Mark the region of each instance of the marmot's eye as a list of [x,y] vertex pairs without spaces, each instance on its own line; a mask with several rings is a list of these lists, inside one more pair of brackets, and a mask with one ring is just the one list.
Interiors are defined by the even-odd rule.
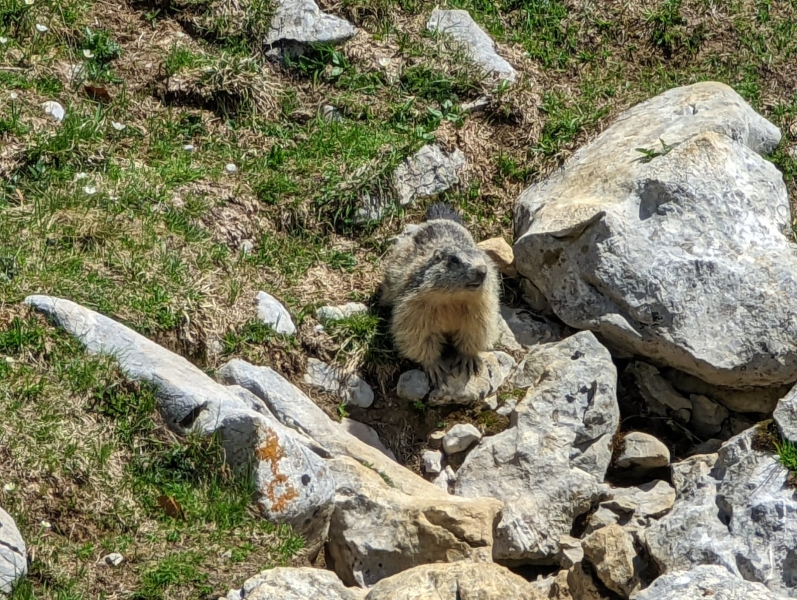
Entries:
[[457,265],[461,264],[461,261],[459,257],[455,256],[450,256],[448,260],[449,260],[449,263],[453,265]]

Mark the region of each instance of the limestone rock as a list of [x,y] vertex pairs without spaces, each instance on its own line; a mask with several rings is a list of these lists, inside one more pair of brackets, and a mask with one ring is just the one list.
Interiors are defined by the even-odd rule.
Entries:
[[427,450],[423,452],[422,457],[423,470],[426,475],[439,475],[443,470],[442,462],[443,456],[441,452],[437,450]]
[[674,488],[666,481],[658,480],[635,487],[625,488],[613,488],[607,491],[608,499],[600,503],[598,512],[603,509],[614,513],[615,518],[612,522],[619,522],[624,525],[633,519],[636,524],[645,525],[648,519],[661,517],[671,510],[675,502],[676,496]]
[[114,567],[118,567],[124,562],[124,558],[122,554],[114,552],[105,556],[100,560],[105,564]]
[[467,424],[456,424],[447,431],[442,441],[443,450],[448,455],[454,454],[463,451],[482,438],[481,432],[473,425],[469,423]]
[[592,533],[581,542],[585,556],[595,567],[598,577],[608,588],[625,597],[631,596],[641,585],[635,565],[640,562],[635,551],[633,537],[618,525],[610,525]]
[[10,593],[15,583],[27,573],[27,553],[26,546],[12,517],[0,507],[0,597]]
[[511,417],[512,426],[499,434],[485,438],[470,452],[457,473],[456,494],[471,497],[491,495],[504,501],[503,517],[497,527],[494,554],[495,560],[552,560],[560,550],[560,536],[570,533],[575,518],[586,512],[602,493],[602,481],[611,458],[611,439],[619,424],[619,411],[615,395],[616,371],[609,353],[590,332],[583,332],[557,343],[544,345],[532,351],[540,372],[539,381],[516,407]]
[[420,564],[465,560],[491,561],[493,525],[500,511],[500,503],[490,499],[463,504],[454,496],[440,496],[443,492],[434,486],[435,494],[410,496],[393,487],[390,479],[381,473],[347,457],[341,457],[327,462],[337,481],[336,508],[332,517],[327,545],[327,561],[345,584],[365,587]]
[[374,393],[370,386],[356,374],[344,374],[341,369],[314,358],[307,358],[307,371],[304,376],[305,383],[339,395],[344,403],[361,408],[369,408],[374,402]]
[[456,481],[456,474],[449,464],[433,481],[433,484],[448,493],[450,493]]
[[267,47],[278,45],[298,45],[302,46],[319,43],[340,43],[354,36],[357,31],[355,27],[345,20],[323,12],[319,8],[314,0],[277,0],[275,13],[268,33],[264,42]]
[[651,525],[645,532],[645,540],[650,554],[664,572],[689,571],[702,564],[720,565],[739,579],[765,584],[771,595],[797,596],[797,579],[795,567],[797,552],[797,500],[788,480],[788,471],[779,464],[775,455],[757,449],[758,428],[752,428],[732,438],[714,455],[698,455],[672,465],[673,482],[676,488],[677,500],[671,512]]
[[780,430],[782,436],[794,443],[797,443],[797,385],[785,397],[780,400],[773,414],[773,418]]
[[675,390],[688,397],[694,394],[703,395],[732,411],[740,413],[757,413],[770,414],[775,408],[779,400],[789,392],[792,386],[758,387],[753,387],[738,389],[711,385],[693,376],[674,369],[666,369],[661,374],[672,385]]
[[325,325],[328,323],[349,318],[353,316],[368,313],[368,307],[361,303],[351,302],[340,306],[325,306],[321,307],[316,310],[316,317],[319,322]]
[[415,155],[407,159],[397,167],[392,177],[393,183],[399,204],[403,206],[420,199],[438,194],[447,190],[460,182],[459,173],[465,167],[466,161],[464,154],[460,150],[455,150],[449,155],[445,154],[438,145],[425,145]]
[[635,596],[635,600],[702,600],[706,599],[715,600],[786,600],[787,596],[775,595],[763,585],[756,583],[752,583],[731,575],[727,570],[721,567],[708,565],[703,565],[687,571],[677,571],[668,573],[655,580],[652,585]]
[[509,599],[516,600],[544,600],[544,596],[537,591],[521,577],[496,564],[476,564],[465,562],[419,566],[384,580],[374,586],[366,597],[366,600],[467,600]]
[[449,36],[463,47],[472,61],[476,64],[487,74],[494,74],[507,81],[514,82],[517,77],[517,73],[513,67],[495,51],[495,43],[475,22],[466,10],[443,10],[435,8],[427,25],[427,30],[440,32]]
[[245,581],[241,589],[230,591],[224,600],[363,600],[365,592],[360,589],[347,589],[333,572],[314,568],[299,568],[277,567],[262,572],[255,576]]
[[651,412],[655,414],[673,416],[683,423],[687,423],[691,420],[693,407],[691,401],[680,393],[663,377],[658,369],[644,362],[634,362],[628,366],[626,371],[632,375],[642,396]]
[[781,139],[778,129],[753,111],[736,92],[722,83],[704,82],[668,91],[625,112],[593,142],[576,152],[561,171],[524,191],[515,207],[516,267],[544,293],[556,314],[571,327],[592,330],[625,354],[645,356],[698,377],[711,384],[731,387],[780,385],[797,381],[797,247],[791,240],[789,203],[781,172],[758,154],[772,151]]
[[545,317],[537,315],[528,310],[501,306],[501,313],[502,319],[514,335],[517,342],[524,347],[533,347],[543,343],[550,343],[558,341],[565,337],[565,333],[560,325]]
[[215,382],[194,365],[115,321],[67,300],[45,296],[29,296],[24,302],[48,316],[82,343],[89,352],[113,356],[128,379],[149,383],[156,388],[160,411],[168,426],[179,434],[194,432],[204,435],[219,434],[229,463],[236,469],[253,469],[258,506],[265,517],[276,522],[288,523],[307,536],[310,549],[325,536],[334,493],[334,483],[323,462],[300,435],[282,425],[266,410],[258,411],[254,408],[259,402],[257,398],[243,399],[242,395],[252,396],[245,390],[226,387]]
[[391,459],[396,460],[394,453],[383,444],[377,432],[371,427],[363,423],[347,418],[343,418],[340,423],[342,429],[356,438],[378,450]]
[[623,437],[624,449],[616,461],[616,466],[620,468],[628,468],[653,469],[667,466],[670,461],[670,454],[668,449],[663,443],[653,436],[642,432],[630,432]]
[[693,407],[691,417],[690,424],[692,428],[697,434],[705,438],[719,433],[722,429],[723,423],[728,419],[729,415],[728,410],[723,406],[717,403],[705,396],[698,394],[694,394],[689,397]]
[[502,236],[481,241],[476,245],[486,253],[495,264],[500,273],[508,277],[517,277],[517,271],[514,264],[514,255],[512,247]]
[[[471,377],[464,373],[455,372],[450,364],[447,369],[449,373],[441,385],[433,390],[429,396],[429,406],[460,405],[475,406],[485,401],[496,392],[510,374],[515,365],[515,361],[510,355],[500,351],[480,353],[483,363],[479,374]],[[443,363],[445,369],[447,363]]]
[[265,292],[259,291],[256,298],[258,318],[264,323],[272,327],[274,331],[280,334],[293,335],[296,329],[290,314],[287,310],[277,299]]
[[397,386],[397,395],[401,398],[410,401],[416,401],[424,399],[430,391],[429,381],[427,375],[421,370],[415,369],[403,373],[399,378]]

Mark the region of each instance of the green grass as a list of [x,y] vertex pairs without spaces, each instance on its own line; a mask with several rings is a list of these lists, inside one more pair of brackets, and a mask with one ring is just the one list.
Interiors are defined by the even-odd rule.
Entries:
[[778,460],[789,472],[795,476],[797,476],[797,447],[791,442],[787,440],[782,440],[780,443],[776,444],[776,449]]

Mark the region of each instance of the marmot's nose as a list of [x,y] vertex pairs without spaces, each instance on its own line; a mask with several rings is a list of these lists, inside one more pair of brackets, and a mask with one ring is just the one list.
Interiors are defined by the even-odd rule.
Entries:
[[484,281],[486,277],[487,273],[487,267],[483,265],[473,267],[472,274],[472,278],[474,282],[480,283]]

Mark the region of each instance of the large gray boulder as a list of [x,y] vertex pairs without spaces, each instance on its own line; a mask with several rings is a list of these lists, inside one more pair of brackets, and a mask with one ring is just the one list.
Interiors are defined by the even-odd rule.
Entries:
[[264,43],[268,47],[280,44],[291,46],[298,46],[319,43],[340,43],[354,36],[357,30],[352,24],[345,20],[321,11],[314,0],[275,0],[275,13]]
[[12,517],[0,507],[0,598],[10,593],[16,582],[27,573],[27,556],[25,543]]
[[619,411],[615,395],[616,371],[609,353],[590,332],[582,332],[560,342],[541,346],[531,351],[526,360],[527,369],[536,383],[510,415],[511,427],[503,432],[483,439],[468,455],[458,472],[455,493],[467,497],[490,495],[505,501],[503,516],[497,527],[494,554],[496,560],[521,561],[552,560],[560,550],[560,537],[571,532],[575,518],[588,511],[604,490],[602,482],[611,458],[611,440],[619,424]]
[[773,593],[797,598],[797,500],[789,481],[789,472],[758,442],[762,432],[755,427],[731,439],[723,445],[717,454],[695,456],[672,466],[673,480],[678,495],[671,513],[652,524],[644,534],[649,553],[664,573],[692,570],[696,566],[707,564],[721,566],[740,579],[763,584]]
[[666,574],[655,580],[651,586],[635,596],[635,600],[785,600],[785,596],[775,595],[763,585],[746,581],[732,575],[725,569],[721,567],[705,565],[696,567],[688,571],[678,571]]
[[515,207],[516,268],[542,291],[559,317],[570,326],[594,331],[619,351],[648,357],[696,376],[712,384],[726,386],[775,385],[797,381],[797,247],[791,239],[789,201],[780,171],[758,154],[770,152],[780,143],[780,132],[726,85],[708,82],[672,89],[627,111],[597,139],[574,154],[561,171],[523,191]]
[[219,434],[226,452],[226,458],[234,468],[246,471],[253,469],[257,505],[265,517],[272,521],[290,524],[306,537],[310,548],[315,550],[325,537],[333,508],[334,482],[322,459],[313,450],[313,444],[298,433],[284,426],[271,415],[261,400],[242,388],[221,386],[188,361],[111,319],[67,300],[46,296],[29,296],[24,302],[48,316],[58,325],[76,338],[92,353],[112,356],[129,379],[155,386],[160,411],[168,426],[180,435],[194,432],[204,435]]
[[321,569],[311,568],[298,568],[279,567],[266,570],[245,581],[241,589],[231,590],[223,600],[363,600],[365,593],[362,589],[352,589],[345,587],[333,572]]

